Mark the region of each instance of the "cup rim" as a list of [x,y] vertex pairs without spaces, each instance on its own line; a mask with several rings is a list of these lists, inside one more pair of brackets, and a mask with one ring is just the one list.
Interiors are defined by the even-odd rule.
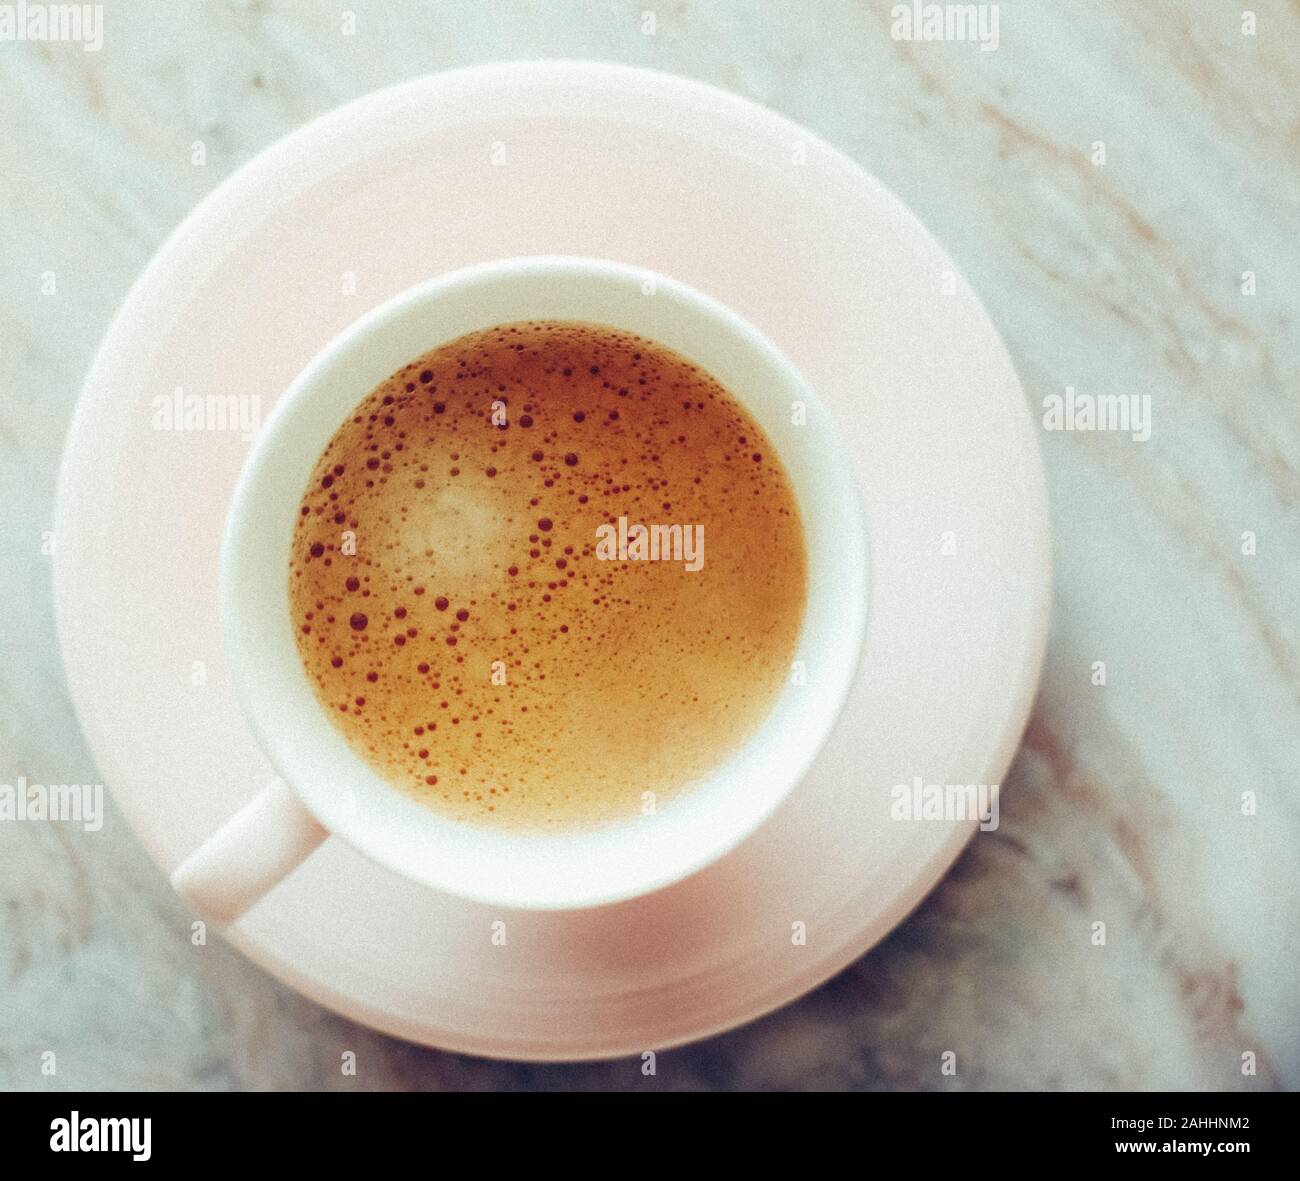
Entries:
[[[648,871],[607,889],[523,891],[461,880],[439,871],[439,837],[449,822],[402,792],[363,762],[329,720],[310,687],[294,645],[293,662],[303,690],[284,709],[268,710],[274,696],[265,679],[264,655],[254,654],[251,639],[268,638],[266,612],[252,628],[246,591],[260,581],[246,542],[265,509],[267,467],[303,409],[340,368],[362,357],[382,332],[416,311],[437,309],[461,295],[523,280],[595,280],[625,288],[650,281],[703,326],[722,331],[775,374],[786,392],[797,392],[822,421],[833,426],[822,403],[791,361],[759,330],[722,303],[684,283],[648,269],[602,259],[546,255],[493,260],[435,276],[405,289],[348,325],[311,358],[278,399],[247,456],[228,510],[222,544],[220,593],[223,642],[240,705],[261,748],[304,805],[330,831],[381,865],[423,884],[481,902],[532,910],[564,910],[611,904],[659,890],[697,872],[727,854],[764,824],[807,774],[841,714],[865,643],[869,565],[865,519],[851,460],[832,428],[821,441],[828,454],[814,469],[831,473],[845,546],[847,608],[841,613],[843,649],[829,703],[816,712],[814,726],[794,757],[787,757],[779,788],[770,790],[732,827],[658,873]],[[424,832],[399,850],[389,836],[376,838],[356,804],[356,783],[379,785],[371,801],[385,797]],[[304,448],[307,470],[283,512],[291,518],[325,442],[376,383],[422,352],[458,337],[470,328],[438,334],[388,367],[367,385],[358,384],[320,444]],[[304,743],[286,735],[285,712],[304,720],[312,714],[334,736],[333,755],[349,766],[348,784],[338,792],[329,765],[304,757]],[[499,833],[489,827],[460,825],[470,842],[491,845],[549,842],[570,846],[595,834],[582,830],[547,836]],[[798,651],[801,656],[814,604],[812,546],[807,504],[799,503],[809,557],[809,587]],[[654,336],[639,326],[593,316],[507,315],[485,320],[479,327],[520,319],[577,318]],[[772,728],[771,711],[741,749],[751,751]],[[734,751],[704,782],[725,781],[724,771],[738,760]],[[625,841],[635,829],[630,823],[614,825],[612,841]],[[287,611],[277,640],[296,645]],[[772,440],[789,473],[790,444]],[[731,393],[752,413],[747,394],[724,380]],[[281,655],[280,689],[294,684]],[[283,592],[287,599],[287,543]],[[686,797],[704,790],[693,786]]]

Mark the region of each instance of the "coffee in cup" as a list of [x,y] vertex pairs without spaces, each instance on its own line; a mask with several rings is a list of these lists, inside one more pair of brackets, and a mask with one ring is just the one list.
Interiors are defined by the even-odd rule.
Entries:
[[470,333],[416,357],[364,395],[322,452],[300,502],[289,562],[289,598],[298,650],[317,700],[354,751],[387,781],[447,818],[519,831],[552,831],[608,825],[665,804],[703,780],[759,730],[795,660],[807,599],[806,541],[795,494],[776,448],[736,397],[708,373],[672,349],[630,332],[589,322],[545,320],[509,323]]

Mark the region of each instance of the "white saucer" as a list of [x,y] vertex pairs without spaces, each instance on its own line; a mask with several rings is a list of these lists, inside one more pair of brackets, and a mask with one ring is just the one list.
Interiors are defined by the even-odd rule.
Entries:
[[998,783],[1023,729],[1041,663],[1048,613],[1049,549],[1044,481],[1033,427],[1008,356],[989,320],[944,253],[900,203],[850,161],[800,127],[732,95],[667,75],[592,63],[481,66],[397,86],[335,111],[271,147],[214,192],[165,244],[127,298],[97,357],[70,433],[59,493],[55,587],[58,625],[74,703],[106,783],[150,854],[168,872],[273,775],[243,722],[224,673],[216,605],[218,545],[228,498],[248,446],[238,433],[155,431],[152,399],[173,394],[258,394],[263,417],[303,364],[345,325],[400,290],[432,275],[483,259],[528,254],[598,255],[652,268],[718,297],[771,336],[827,400],[858,460],[872,546],[870,616],[860,673],[841,721],[806,782],[756,835],[711,869],[653,896],[591,912],[505,913],[408,884],[333,839],[230,932],[244,953],[304,994],[367,1025],[425,1044],[502,1058],[556,1060],[633,1054],[694,1039],[756,1017],[818,984],[878,941],[921,899],[960,851],[976,822],[890,820],[890,788],[899,783]]

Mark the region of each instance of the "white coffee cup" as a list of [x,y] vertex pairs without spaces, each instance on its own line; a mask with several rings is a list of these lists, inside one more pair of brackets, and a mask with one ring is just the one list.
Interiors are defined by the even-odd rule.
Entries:
[[[235,688],[252,729],[279,776],[176,869],[172,884],[202,915],[230,923],[333,834],[393,871],[429,887],[505,907],[541,909],[579,908],[616,902],[669,885],[713,862],[753,832],[800,781],[828,736],[854,677],[864,635],[868,578],[866,533],[852,463],[826,411],[790,361],[751,325],[712,298],[659,274],[601,259],[529,257],[482,264],[432,279],[395,297],[345,330],[308,365],[282,396],[257,437],[240,477],[228,515],[221,562],[221,626]],[[319,705],[299,656],[290,615],[288,565],[296,515],[314,465],[337,429],[370,390],[416,356],[469,332],[505,322],[540,319],[588,321],[638,333],[681,353],[721,381],[765,430],[790,476],[803,521],[808,559],[808,604],[792,673],[758,733],[700,784],[610,827],[552,835],[528,835],[447,819],[387,782],[355,753]]]

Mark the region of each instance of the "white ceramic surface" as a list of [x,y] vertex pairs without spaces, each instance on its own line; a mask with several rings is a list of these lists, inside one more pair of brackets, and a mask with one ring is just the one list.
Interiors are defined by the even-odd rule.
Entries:
[[408,884],[333,841],[249,913],[231,935],[240,948],[297,989],[368,1024],[418,1041],[501,1057],[563,1059],[630,1053],[685,1041],[744,1021],[799,995],[872,945],[921,899],[973,832],[973,821],[890,822],[890,788],[913,781],[997,783],[1023,728],[1042,656],[1047,616],[1048,538],[1042,467],[1019,385],[997,333],[948,258],[900,203],[846,158],[795,125],[733,96],[682,79],[606,66],[540,63],[445,74],[383,91],[313,123],[273,147],[217,190],[178,230],[131,292],[97,359],[68,442],[60,501],[56,582],[59,629],[77,713],[118,804],[158,862],[170,869],[272,775],[236,708],[221,657],[215,594],[221,521],[246,445],[237,437],[152,431],[150,400],[182,383],[190,392],[257,391],[268,405],[314,352],[363,310],[424,278],[479,259],[542,252],[604,256],[667,273],[733,306],[788,354],[831,408],[857,465],[873,551],[866,650],[843,715],[804,782],[753,837],[707,870],[650,897],[575,914],[502,911]]
[[[237,694],[259,744],[310,814],[294,816],[277,785],[267,789],[281,805],[272,810],[255,800],[253,822],[244,814],[209,840],[173,874],[173,884],[200,913],[228,921],[298,865],[313,845],[284,835],[311,832],[310,817],[379,863],[419,884],[498,906],[553,909],[609,904],[662,888],[714,861],[749,835],[802,779],[836,720],[855,673],[863,636],[867,598],[866,541],[852,458],[842,446],[834,420],[788,359],[750,325],[712,299],[663,275],[602,260],[535,257],[480,264],[432,279],[392,299],[344,330],[291,384],[258,434],[233,496],[222,549],[222,632]],[[300,659],[285,573],[302,495],[318,457],[364,393],[427,350],[493,325],[540,319],[600,323],[660,342],[716,377],[750,412],[775,448],[793,487],[803,522],[808,568],[806,616],[794,658],[805,672],[788,678],[761,730],[703,781],[646,814],[637,784],[630,784],[628,817],[621,823],[558,834],[525,834],[450,821],[389,784],[358,756],[322,710]],[[804,408],[798,425],[791,425],[795,406]]]

